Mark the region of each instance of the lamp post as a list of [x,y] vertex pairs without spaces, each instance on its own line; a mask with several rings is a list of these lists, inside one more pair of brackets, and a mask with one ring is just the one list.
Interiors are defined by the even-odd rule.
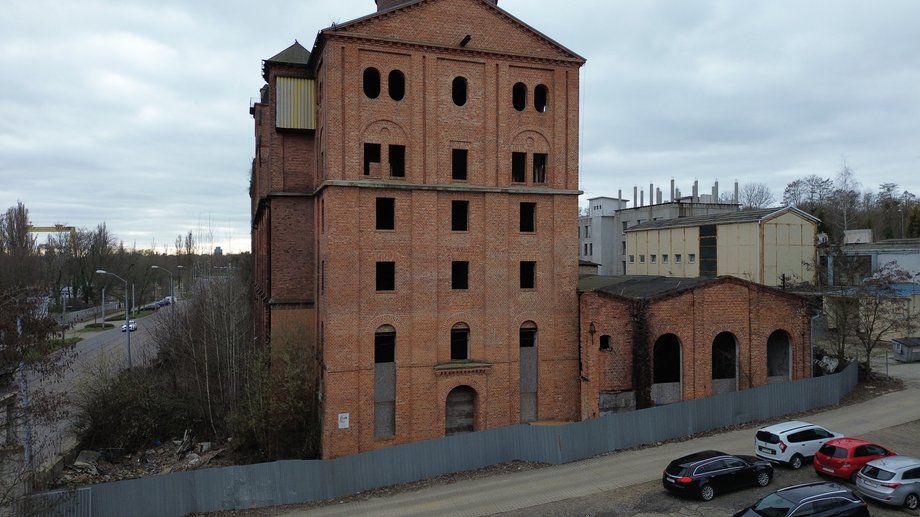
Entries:
[[131,343],[131,331],[129,321],[128,281],[125,279],[113,273],[100,269],[95,271],[96,274],[111,275],[125,283],[125,331],[127,338],[127,351],[128,367],[132,368]]
[[152,269],[156,269],[164,271],[169,275],[170,279],[170,303],[174,309],[175,303],[175,299],[173,285],[173,273],[169,269],[155,265],[151,265],[150,268]]

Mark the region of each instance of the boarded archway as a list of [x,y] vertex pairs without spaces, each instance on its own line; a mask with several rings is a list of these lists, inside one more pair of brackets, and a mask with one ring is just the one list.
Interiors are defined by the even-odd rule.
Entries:
[[737,390],[737,341],[734,335],[730,332],[722,332],[713,340],[712,351],[712,388],[713,394],[725,393]]
[[449,393],[446,400],[445,423],[445,435],[450,435],[460,433],[475,431],[475,411],[476,393],[474,389],[468,386],[458,386]]
[[682,393],[681,382],[682,374],[681,345],[677,336],[673,334],[664,334],[656,340],[653,351],[653,381],[651,393],[652,399],[656,405],[672,403],[682,400]]
[[769,336],[767,344],[767,367],[768,383],[784,382],[791,379],[791,337],[785,330],[776,330]]
[[519,328],[519,356],[520,378],[519,384],[520,390],[520,422],[525,423],[535,421],[538,415],[537,405],[538,389],[538,369],[537,326],[533,321],[527,321]]

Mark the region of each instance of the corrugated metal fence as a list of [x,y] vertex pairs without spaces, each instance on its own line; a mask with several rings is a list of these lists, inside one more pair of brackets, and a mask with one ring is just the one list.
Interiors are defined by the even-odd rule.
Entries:
[[[517,460],[559,464],[583,459],[612,451],[689,435],[731,425],[770,418],[836,404],[856,386],[857,368],[852,363],[843,373],[767,386],[637,411],[617,413],[586,421],[560,426],[511,426],[404,445],[332,460],[297,460],[190,471],[85,487],[59,507],[61,512],[41,514],[51,516],[179,516],[192,513],[298,503],[339,497],[366,490]],[[34,495],[31,500],[48,502],[45,498],[63,498],[59,493]]]

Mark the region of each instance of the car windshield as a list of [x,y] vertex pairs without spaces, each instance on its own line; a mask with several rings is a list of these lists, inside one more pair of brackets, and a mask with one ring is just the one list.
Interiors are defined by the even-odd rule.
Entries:
[[886,481],[890,480],[894,477],[895,473],[890,471],[885,470],[875,466],[867,465],[861,470],[862,474],[870,478],[881,481]]
[[765,497],[756,503],[752,508],[754,512],[765,517],[783,517],[794,507],[792,502],[774,493]]
[[765,431],[758,431],[756,435],[756,439],[760,441],[772,444],[776,444],[780,441],[778,436],[772,433]]

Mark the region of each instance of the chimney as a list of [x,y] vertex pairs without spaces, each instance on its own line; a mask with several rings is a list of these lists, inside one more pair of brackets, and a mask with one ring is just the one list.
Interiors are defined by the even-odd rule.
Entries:
[[656,191],[656,203],[658,204],[662,204],[662,192],[660,188],[657,188]]
[[[413,1],[414,0],[374,0],[377,5],[377,12],[379,12],[394,8]],[[497,6],[497,0],[486,0],[490,3]]]
[[734,192],[733,203],[738,205],[739,201],[739,185],[737,179],[734,183]]
[[670,201],[674,202],[676,198],[675,181],[673,177],[670,182]]
[[692,191],[692,198],[691,202],[694,203],[699,203],[699,199],[698,180],[695,180],[693,184]]
[[622,189],[619,189],[618,192],[618,197],[617,195],[618,200],[622,200]]
[[640,206],[638,203],[639,195],[637,186],[634,186],[634,190],[632,202],[633,202],[633,208]]
[[649,183],[649,202],[650,206],[655,204],[654,198],[655,200],[654,193],[654,187],[653,183]]
[[644,191],[640,191],[639,193],[640,197],[640,206],[644,207]]
[[719,203],[719,185],[718,180],[716,180],[713,186],[712,191],[713,202]]

